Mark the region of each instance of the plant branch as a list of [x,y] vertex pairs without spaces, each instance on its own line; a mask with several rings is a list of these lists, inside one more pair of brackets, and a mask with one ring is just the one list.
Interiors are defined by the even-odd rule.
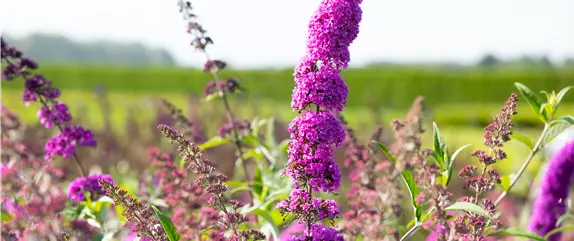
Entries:
[[407,239],[405,238],[407,238],[416,232],[421,225],[421,223],[416,223],[413,227],[406,232],[401,238],[400,241],[403,241]]
[[550,126],[548,123],[546,123],[542,132],[536,143],[531,151],[529,155],[519,170],[515,178],[511,180],[511,181],[508,188],[498,197],[494,204],[498,205],[502,200],[510,191],[524,172],[533,158],[540,150],[542,146],[542,141],[544,137],[548,131]]
[[[238,132],[236,125],[230,105],[227,97],[226,92],[223,86],[220,86],[220,91],[223,102],[225,107],[227,119],[231,123],[232,127],[232,132],[234,140],[233,142],[238,152],[238,158],[242,165],[245,176],[247,183],[250,183],[250,179],[249,177],[247,165],[241,145]],[[221,79],[219,74],[219,70],[215,71],[212,71],[216,81],[220,81]],[[205,54],[207,61],[211,61],[209,54],[205,50],[201,51]],[[252,204],[254,200],[252,193],[248,192]]]

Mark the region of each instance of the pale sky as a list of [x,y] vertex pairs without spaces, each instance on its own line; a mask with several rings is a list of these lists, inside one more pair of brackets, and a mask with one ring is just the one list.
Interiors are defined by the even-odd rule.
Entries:
[[[541,55],[546,54],[554,61],[561,61],[566,57],[574,57],[574,0],[364,0],[362,7],[364,13],[359,35],[351,47],[351,66],[363,64],[378,60],[405,62],[456,61],[471,63],[488,51],[506,58],[516,57],[525,54]],[[203,56],[193,51],[188,44],[191,37],[185,33],[185,23],[179,13],[176,0],[2,0],[0,9],[3,31],[18,37],[34,32],[59,33],[76,40],[89,41],[104,39],[126,42],[138,41],[149,46],[167,48],[181,64],[199,65],[204,62]],[[262,67],[294,65],[304,52],[307,22],[321,0],[192,0],[195,12],[216,43],[209,50],[212,56],[226,61],[234,67]]]

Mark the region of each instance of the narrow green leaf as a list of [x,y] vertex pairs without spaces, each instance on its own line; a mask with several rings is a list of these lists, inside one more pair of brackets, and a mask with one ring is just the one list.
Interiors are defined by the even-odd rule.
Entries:
[[275,139],[275,133],[274,118],[269,118],[267,121],[267,126],[265,140],[268,146],[272,149],[276,147],[277,145],[277,143]]
[[391,154],[389,149],[381,143],[377,142],[378,141],[373,141],[383,152],[389,159],[393,165],[396,165],[396,161],[395,157]]
[[[413,176],[411,172],[407,170],[402,170],[401,176],[406,185],[411,197],[411,204],[414,210],[414,214],[417,221],[421,218],[422,214],[422,210],[420,206],[416,203],[415,198],[419,195],[419,191],[417,187]],[[378,146],[394,165],[396,165],[396,158],[392,155],[387,147],[380,143],[376,141],[371,141]]]
[[[419,223],[423,223],[430,218],[430,217],[434,211],[434,207],[433,209],[429,211],[429,212],[424,215],[422,215],[419,221]],[[417,223],[417,221],[416,219],[412,219],[406,226],[406,229],[408,229],[410,228]]]
[[564,215],[560,216],[556,222],[555,226],[559,226],[563,225],[564,222],[574,220],[574,215],[573,215],[569,213],[565,213]]
[[470,146],[471,146],[471,144],[467,144],[463,146],[456,150],[450,158],[452,161],[450,166],[452,166],[452,162],[453,163],[455,159],[461,151]]
[[1,221],[6,222],[10,220],[11,218],[11,217],[8,213],[2,212],[1,214],[0,212],[1,217]]
[[492,237],[505,237],[505,236],[522,237],[529,238],[538,241],[544,241],[546,240],[542,237],[534,233],[519,229],[515,228],[510,228],[506,229],[503,229],[487,234],[487,236]]
[[204,143],[198,146],[202,150],[213,148],[226,143],[230,141],[226,138],[222,138],[219,136],[217,136],[210,139]]
[[[446,173],[447,173],[446,178],[442,179],[445,180],[442,185],[446,186],[449,184],[452,177],[453,164],[455,159],[462,150],[472,145],[470,144],[466,144],[468,145],[465,145],[456,150],[450,158],[447,154],[447,158],[448,162]],[[446,151],[446,146],[445,149]]]
[[251,146],[256,147],[263,144],[261,140],[252,134],[250,134],[245,136],[244,136],[242,140],[245,143]]
[[558,121],[568,123],[571,125],[574,125],[574,116],[570,115],[565,115],[567,116],[562,116],[556,119],[556,121]]
[[411,172],[407,170],[404,170],[401,174],[402,177],[408,188],[410,194],[411,200],[411,204],[413,207],[415,214],[416,219],[419,221],[422,215],[422,211],[420,207],[416,202],[415,200],[418,195],[419,195],[419,191],[416,185],[416,183],[413,176]]
[[252,188],[251,188],[247,186],[244,186],[240,187],[234,188],[228,191],[228,195],[232,195],[238,192],[242,192],[243,191],[248,192],[252,191]]
[[541,148],[552,141],[554,138],[573,125],[574,125],[574,117],[572,116],[562,116],[550,123],[550,125],[549,129],[546,134],[543,138]]
[[460,210],[470,212],[492,219],[488,212],[481,207],[473,203],[467,202],[457,202],[444,209],[448,211],[451,210]]
[[511,139],[515,139],[526,145],[529,149],[533,149],[534,145],[531,139],[528,137],[521,134],[516,133],[512,133],[514,134],[511,134]]
[[444,150],[446,146],[444,140],[440,134],[439,128],[435,122],[433,122],[433,133],[434,153],[434,157],[437,163],[440,167],[442,171],[446,170],[445,163],[444,154],[445,156]]
[[260,199],[261,198],[263,191],[263,182],[261,168],[259,167],[257,167],[255,173],[253,181],[253,190],[257,195]]
[[568,86],[566,87],[559,91],[559,92],[556,96],[556,108],[554,109],[557,109],[557,107],[561,102],[561,101],[565,95],[569,90],[574,88],[574,86]]
[[238,187],[247,186],[247,184],[246,183],[234,180],[229,180],[225,183],[230,187],[234,188]]
[[547,233],[544,237],[544,239],[548,240],[553,234],[560,233],[566,231],[570,231],[574,230],[574,225],[567,225],[569,226],[564,226],[556,228]]
[[170,219],[158,210],[155,206],[151,206],[155,214],[158,218],[162,227],[166,234],[169,240],[170,241],[178,241],[180,237],[180,236],[177,232],[176,228]]
[[539,118],[543,123],[547,123],[547,117],[545,113],[541,114],[540,113],[541,106],[546,102],[537,94],[524,85],[516,81],[515,85],[523,98],[527,101],[533,112],[536,113]]

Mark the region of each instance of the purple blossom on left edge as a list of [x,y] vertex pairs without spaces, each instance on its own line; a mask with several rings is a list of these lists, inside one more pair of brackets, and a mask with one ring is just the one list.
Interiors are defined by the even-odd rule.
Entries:
[[[17,49],[13,46],[7,44],[2,37],[1,42],[1,61],[4,68],[2,70],[2,79],[6,81],[11,81],[20,77],[24,79],[24,90],[22,94],[22,100],[27,107],[31,102],[38,102],[42,105],[38,111],[38,116],[41,124],[48,128],[55,126],[61,131],[48,140],[45,146],[45,160],[51,160],[56,156],[61,156],[66,159],[75,155],[77,146],[91,147],[95,147],[97,143],[91,130],[75,125],[69,125],[73,118],[67,105],[57,99],[61,96],[60,90],[52,86],[52,81],[40,74],[33,73],[38,67],[37,63],[30,59],[24,58],[22,52]],[[82,167],[77,159],[80,169]]]
[[[541,182],[540,192],[533,205],[532,214],[529,226],[529,230],[539,235],[544,236],[549,232],[557,227],[556,223],[559,217],[566,213],[566,202],[568,199],[569,190],[574,176],[574,140],[570,140],[556,153],[550,161],[546,172]],[[548,241],[556,241],[560,240],[561,236],[560,232],[549,237]]]

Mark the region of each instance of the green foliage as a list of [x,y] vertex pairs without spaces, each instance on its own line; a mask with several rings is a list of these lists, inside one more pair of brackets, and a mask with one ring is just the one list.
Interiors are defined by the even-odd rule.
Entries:
[[547,233],[544,237],[545,240],[547,240],[553,235],[557,233],[560,233],[566,231],[572,231],[574,230],[574,226],[572,225],[567,225],[569,226],[564,226],[556,228]]
[[11,218],[11,214],[3,212],[1,214],[0,212],[1,217],[1,221],[4,222],[8,222]]
[[[419,191],[415,180],[412,174],[409,170],[402,170],[401,176],[406,185],[410,195],[412,208],[413,207],[416,223],[420,223],[421,218],[422,214],[422,207],[416,203],[415,198],[419,195]],[[378,141],[373,141],[383,152],[395,166],[396,164],[396,160],[394,156],[390,152],[388,148],[381,143],[377,142]]]
[[538,241],[545,241],[546,239],[534,233],[515,228],[510,228],[506,229],[502,229],[488,234],[487,236],[492,237],[505,237],[509,236],[516,237],[523,237]]
[[557,136],[565,130],[569,128],[573,125],[574,125],[574,117],[572,116],[563,116],[558,118],[550,123],[549,129],[546,134],[542,137],[542,141],[541,145],[543,146],[549,143],[550,142]]
[[533,149],[534,145],[531,139],[528,137],[524,135],[517,133],[513,133],[512,135],[511,133],[511,138],[519,141],[525,145],[530,149]]
[[490,219],[494,219],[488,213],[488,212],[481,207],[473,203],[467,202],[457,202],[445,208],[446,211],[453,210],[458,210],[462,211],[471,212],[485,217]]
[[218,146],[229,142],[230,141],[226,138],[223,138],[219,136],[216,136],[212,138],[200,145],[199,146],[200,149],[204,151],[208,149],[213,148]]
[[545,123],[547,122],[550,116],[550,114],[546,108],[543,108],[545,104],[543,98],[542,100],[541,96],[534,92],[529,88],[526,86],[522,84],[517,82],[516,84],[515,82],[516,87],[520,93],[520,96],[524,98],[527,102],[531,108],[533,112],[537,114],[540,120]]
[[163,229],[167,236],[169,240],[170,241],[178,241],[180,237],[180,236],[177,232],[176,228],[172,222],[169,217],[166,216],[161,212],[154,206],[153,205],[151,206],[155,214],[158,218]]
[[452,156],[449,156],[448,151],[448,147],[445,142],[443,137],[441,136],[440,131],[436,123],[433,121],[433,135],[434,153],[433,157],[440,168],[441,174],[441,181],[443,186],[447,186],[450,182],[452,175],[453,164],[456,157],[461,151],[471,145],[469,144],[465,145],[461,147],[455,151]]

